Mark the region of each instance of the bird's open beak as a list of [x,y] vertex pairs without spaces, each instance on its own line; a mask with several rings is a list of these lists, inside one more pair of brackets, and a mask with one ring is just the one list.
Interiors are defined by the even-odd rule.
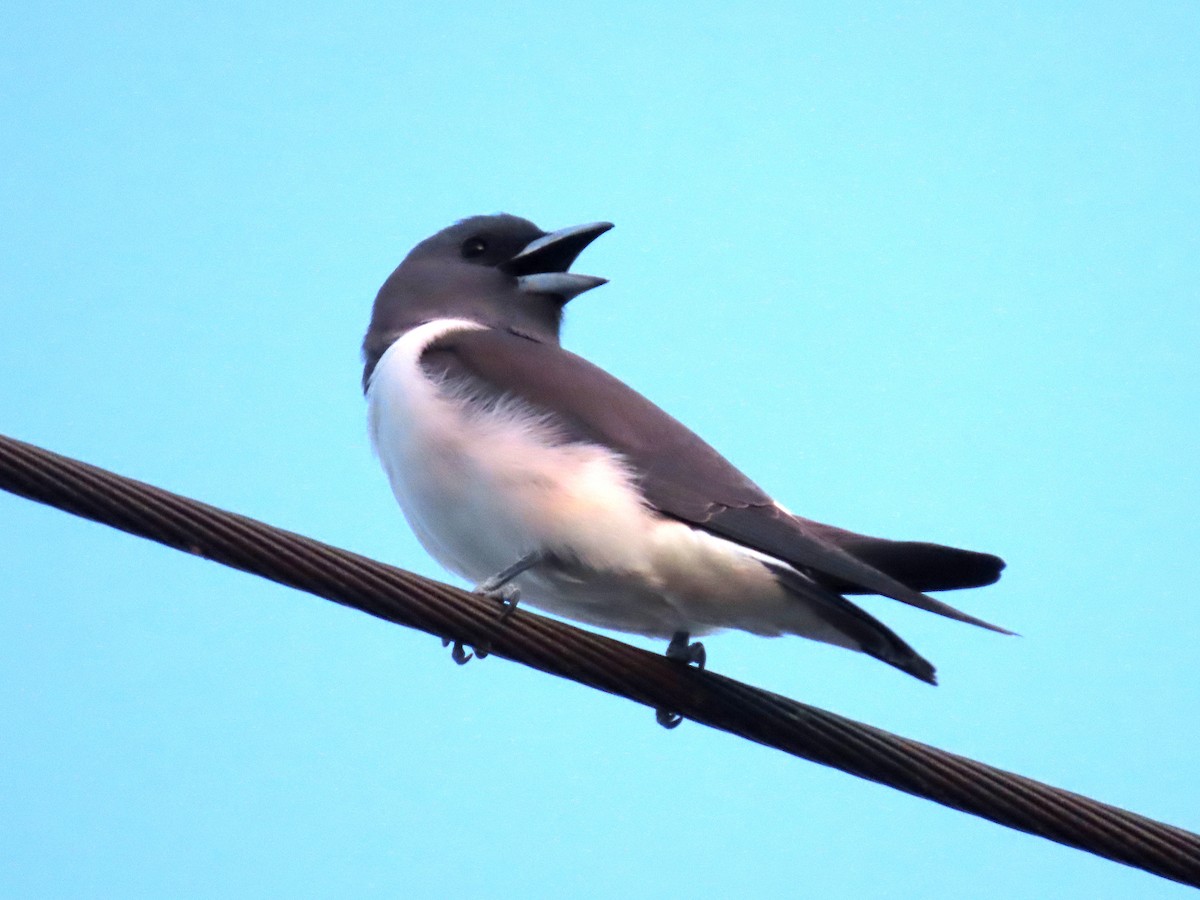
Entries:
[[566,272],[577,257],[592,241],[613,227],[612,223],[598,222],[561,229],[542,236],[529,243],[524,249],[500,268],[517,278],[519,289],[526,292],[559,295],[566,302],[584,292],[608,282],[604,278]]

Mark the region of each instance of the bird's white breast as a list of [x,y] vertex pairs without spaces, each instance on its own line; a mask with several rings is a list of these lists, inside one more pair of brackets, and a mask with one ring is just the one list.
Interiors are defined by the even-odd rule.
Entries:
[[422,544],[445,566],[476,582],[498,572],[535,548],[587,553],[589,563],[602,567],[635,568],[639,563],[623,535],[644,529],[651,519],[622,462],[606,448],[563,441],[547,418],[514,398],[485,406],[469,404],[453,385],[431,380],[419,361],[428,344],[453,331],[485,327],[467,320],[445,319],[426,323],[404,334],[386,351],[375,369],[368,391],[371,438],[399,503]]
[[536,568],[515,579],[530,603],[592,624],[665,637],[680,629],[700,634],[728,626],[779,634],[778,613],[756,608],[764,601],[774,609],[781,594],[755,554],[714,536],[660,516],[649,509],[622,459],[606,447],[565,441],[547,416],[515,398],[484,404],[467,402],[461,387],[432,378],[421,366],[421,355],[431,343],[452,331],[487,327],[466,319],[440,319],[418,326],[394,341],[377,364],[367,390],[370,436],[398,502],[421,544],[445,567],[477,584],[535,550],[548,551],[579,565],[576,572]]

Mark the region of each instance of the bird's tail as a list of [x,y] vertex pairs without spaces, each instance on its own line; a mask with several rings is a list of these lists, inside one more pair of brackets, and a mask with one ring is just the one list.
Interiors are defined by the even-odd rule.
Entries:
[[[980,587],[996,583],[1006,565],[1001,558],[990,554],[925,542],[896,541],[864,535],[805,519],[806,524],[823,539],[837,546],[904,585],[921,592]],[[830,580],[829,585],[840,593],[860,593],[869,592],[853,584]]]
[[930,684],[936,684],[935,668],[889,628],[836,592],[787,565],[767,563],[767,567],[784,590],[803,606],[802,625],[799,619],[795,631],[803,636],[860,651]]

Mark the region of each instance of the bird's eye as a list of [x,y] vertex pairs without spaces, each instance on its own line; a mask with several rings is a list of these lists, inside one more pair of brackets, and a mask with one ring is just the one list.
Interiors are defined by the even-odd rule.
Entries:
[[461,249],[462,257],[469,259],[479,257],[485,253],[487,249],[487,244],[481,237],[472,237],[463,242]]

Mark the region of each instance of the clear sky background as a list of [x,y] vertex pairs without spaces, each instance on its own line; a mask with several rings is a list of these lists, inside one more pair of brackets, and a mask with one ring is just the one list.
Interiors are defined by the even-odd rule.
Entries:
[[[711,668],[818,706],[1192,829],[1200,829],[1200,595],[1200,478],[1200,9],[1193,3],[965,4],[880,4],[427,4],[7,4],[0,21],[0,431],[426,574],[445,577],[410,536],[367,444],[357,349],[376,288],[414,243],[462,216],[504,210],[553,228],[603,218],[617,223],[576,266],[613,282],[571,304],[564,340],[691,425],[793,510],[857,530],[994,551],[1010,562],[1000,585],[949,599],[1024,636],[1009,639],[870,597],[862,601],[939,667],[935,690],[865,657],[797,639],[709,638]],[[436,640],[7,495],[0,495],[0,894],[7,896],[803,896],[829,898],[1191,897],[1180,886],[690,724],[667,733],[646,709],[494,659],[457,668]]]

